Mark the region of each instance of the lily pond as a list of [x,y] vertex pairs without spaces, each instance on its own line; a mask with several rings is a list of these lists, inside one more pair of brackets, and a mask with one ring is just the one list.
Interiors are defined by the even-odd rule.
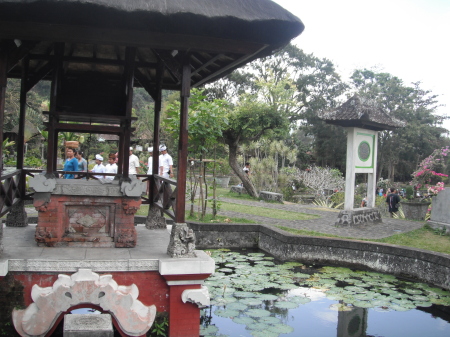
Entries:
[[450,337],[450,292],[425,284],[397,278],[391,275],[339,267],[317,267],[296,262],[278,263],[272,257],[260,252],[237,252],[225,250],[215,250],[210,253],[216,264],[216,273],[205,281],[211,297],[211,305],[201,310],[201,320],[200,335],[207,337],[238,337],[316,336],[361,337],[371,336]]

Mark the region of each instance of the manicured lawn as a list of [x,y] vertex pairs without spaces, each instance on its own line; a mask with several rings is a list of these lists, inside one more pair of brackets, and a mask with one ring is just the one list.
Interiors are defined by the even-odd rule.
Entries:
[[287,220],[308,220],[320,218],[318,217],[320,216],[303,213],[280,210],[270,208],[250,206],[232,203],[222,202],[220,209],[226,211],[230,211],[248,214],[251,215],[262,216],[276,219]]
[[404,233],[396,234],[387,238],[379,239],[357,239],[349,237],[342,237],[330,234],[326,234],[312,231],[302,230],[295,229],[283,226],[276,226],[276,227],[296,235],[311,236],[328,237],[359,240],[363,241],[378,242],[410,247],[422,249],[441,253],[450,254],[450,236],[441,235],[426,225],[424,227],[410,232]]

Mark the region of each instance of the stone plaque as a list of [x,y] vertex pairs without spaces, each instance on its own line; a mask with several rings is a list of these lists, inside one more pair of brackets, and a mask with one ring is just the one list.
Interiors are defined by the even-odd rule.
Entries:
[[[78,205],[65,205],[66,221],[66,233],[77,234],[83,235],[85,237],[94,236],[98,234],[111,235],[111,215],[110,217],[111,209],[111,205],[84,205],[80,204]],[[112,207],[113,211],[114,207]]]
[[64,317],[64,337],[113,337],[114,333],[112,323],[111,315],[107,314],[66,314]]

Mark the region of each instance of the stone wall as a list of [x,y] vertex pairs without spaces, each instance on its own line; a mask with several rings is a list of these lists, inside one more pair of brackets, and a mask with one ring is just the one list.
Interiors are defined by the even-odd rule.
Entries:
[[188,225],[194,230],[197,239],[196,244],[197,249],[238,248],[258,247],[279,259],[285,261],[306,261],[311,263],[348,266],[364,269],[369,269],[398,276],[413,278],[450,290],[450,255],[437,253],[416,249],[411,249],[385,244],[381,244],[352,240],[318,237],[305,237],[292,235],[278,229],[262,225],[244,224],[208,224],[192,223]]
[[437,196],[433,197],[431,217],[430,221],[428,223],[432,228],[441,229],[446,232],[447,235],[450,235],[450,207],[449,209],[450,201],[450,188],[446,188],[445,190],[439,192]]

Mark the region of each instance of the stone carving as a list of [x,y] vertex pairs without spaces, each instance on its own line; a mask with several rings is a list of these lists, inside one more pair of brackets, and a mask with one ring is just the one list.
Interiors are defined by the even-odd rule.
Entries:
[[122,203],[125,214],[132,215],[134,215],[140,207],[141,203],[141,200],[126,200]]
[[182,295],[182,299],[183,303],[190,302],[195,304],[200,308],[202,308],[210,305],[210,298],[208,288],[204,286],[201,286],[201,289],[188,289],[183,291]]
[[24,207],[24,201],[22,200],[17,203],[17,204],[13,206],[8,214],[6,219],[6,223],[5,223],[7,227],[24,227],[28,226],[28,219],[27,214]]
[[107,314],[66,314],[64,317],[64,336],[76,336],[105,337],[114,336],[114,334],[112,322],[111,315]]
[[169,256],[174,257],[195,257],[195,252],[194,254],[195,246],[195,235],[192,229],[191,230],[184,222],[183,224],[174,224],[172,228],[170,240],[167,252]]
[[161,216],[159,208],[150,206],[148,215],[146,219],[146,228],[151,230],[156,229],[165,229],[167,228],[166,219],[162,216]]
[[76,221],[77,224],[81,224],[84,227],[90,228],[91,227],[98,221],[91,216],[89,215],[84,215],[83,217]]
[[140,260],[112,260],[114,261],[100,260],[50,260],[10,259],[6,265],[8,270],[12,272],[16,271],[45,272],[75,272],[82,268],[88,268],[97,272],[128,271],[158,271],[159,267],[159,260],[155,259]]
[[283,195],[279,193],[270,192],[266,191],[261,191],[259,195],[259,199],[265,200],[278,202],[282,203],[283,201]]
[[28,182],[29,183],[29,187],[34,189],[35,192],[53,192],[56,186],[56,179],[54,178],[48,178],[44,175],[37,175],[37,176],[30,178]]
[[369,224],[382,223],[381,214],[377,208],[360,208],[352,210],[345,210],[341,211],[335,224],[336,227],[349,226],[358,226],[365,225]]
[[44,243],[49,244],[50,242],[49,238],[50,239],[53,237],[52,232],[52,228],[50,227],[36,227],[35,237],[35,241],[38,243]]
[[116,238],[115,247],[118,248],[132,248],[136,246],[137,238],[137,234],[135,229],[134,228],[132,229],[118,229],[116,233]]
[[145,191],[146,193],[146,184],[140,180],[139,180],[134,177],[130,177],[131,178],[130,182],[126,181],[123,181],[120,188],[122,193],[127,196],[130,197],[140,197]]
[[46,212],[47,210],[48,205],[50,202],[51,194],[46,192],[45,193],[36,192],[33,196],[33,205],[38,212]]
[[21,336],[44,336],[52,327],[62,313],[79,304],[93,304],[111,313],[124,333],[130,336],[138,336],[145,335],[152,325],[156,314],[156,309],[154,305],[146,306],[138,300],[139,290],[135,284],[128,286],[119,286],[113,279],[112,275],[104,275],[100,276],[89,269],[81,269],[76,273],[70,276],[60,274],[52,287],[42,288],[36,284],[32,288],[31,295],[33,302],[24,310],[14,310],[12,315],[15,328]]

